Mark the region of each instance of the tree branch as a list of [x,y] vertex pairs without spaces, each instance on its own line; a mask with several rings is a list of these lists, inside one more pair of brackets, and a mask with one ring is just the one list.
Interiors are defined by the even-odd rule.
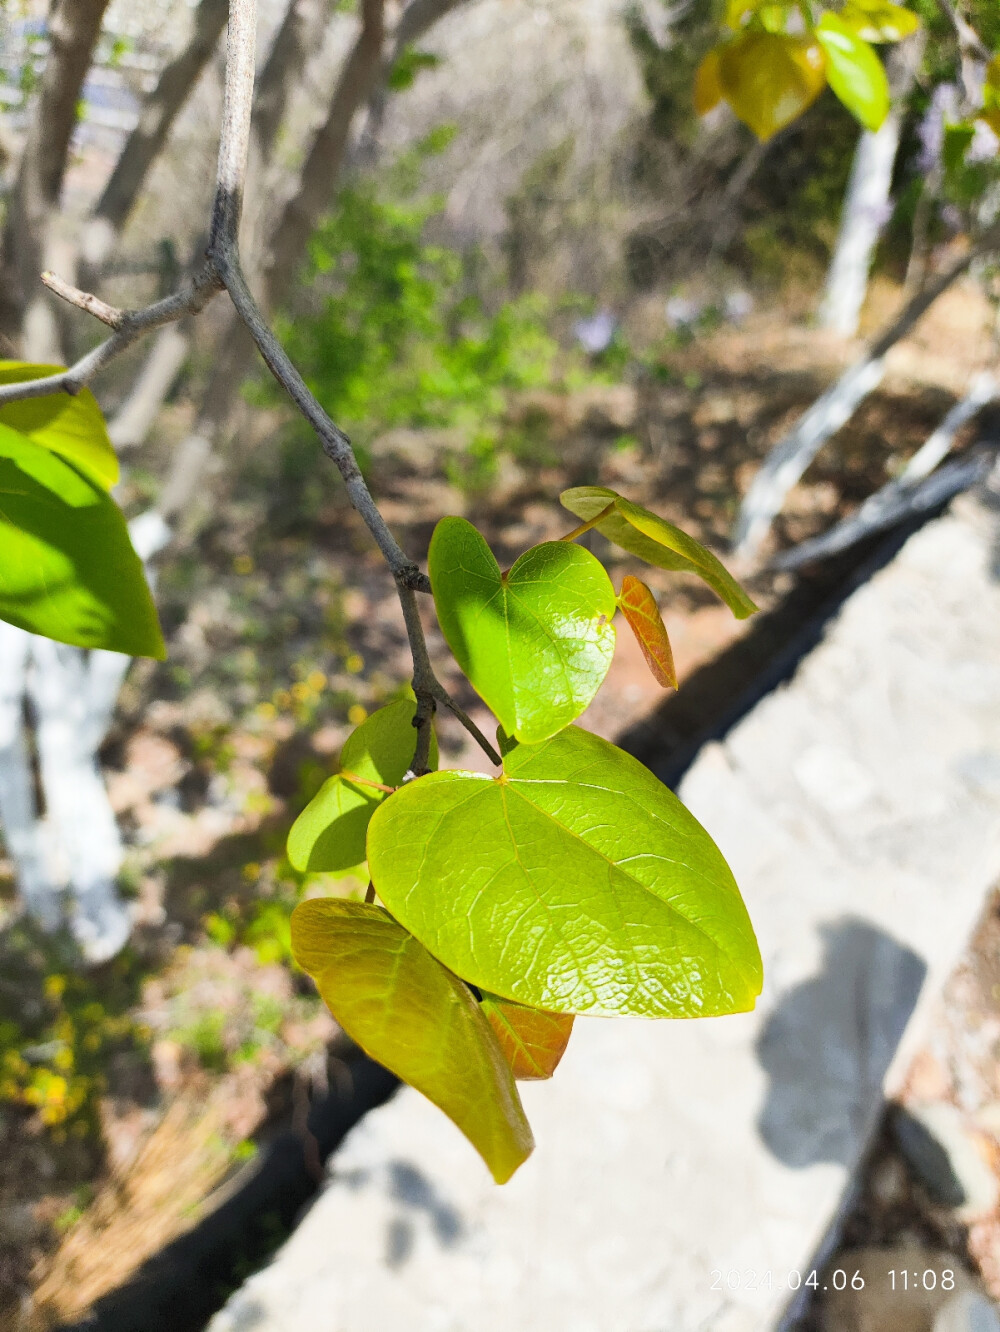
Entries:
[[[77,392],[88,379],[147,330],[197,312],[223,286],[269,369],[316,432],[324,451],[339,469],[350,498],[386,560],[397,587],[413,663],[413,688],[418,703],[414,723],[418,733],[412,769],[416,777],[428,769],[432,720],[438,703],[448,706],[497,766],[502,761],[494,747],[438,681],[431,664],[415,592],[429,590],[429,582],[402,550],[379,511],[363,477],[348,437],[331,419],[310,391],[264,318],[243,276],[239,250],[239,229],[249,150],[253,95],[257,0],[231,0],[228,35],[225,97],[209,243],[204,268],[192,284],[176,294],[139,311],[122,311],[48,274],[47,286],[72,304],[97,316],[115,330],[112,336],[70,370],[54,376],[0,388],[0,403],[60,391]],[[373,5],[381,12],[382,0],[365,0],[366,21],[375,22],[381,35],[381,19],[373,19]]]

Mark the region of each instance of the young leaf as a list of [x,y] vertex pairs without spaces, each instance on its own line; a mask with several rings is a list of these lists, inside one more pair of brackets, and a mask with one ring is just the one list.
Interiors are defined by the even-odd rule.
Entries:
[[564,728],[586,709],[603,681],[613,657],[616,633],[611,623],[616,607],[613,587],[603,567],[588,551],[566,542],[547,542],[528,550],[504,575],[480,532],[462,518],[446,517],[437,524],[429,549],[428,566],[438,617],[444,637],[465,674],[509,734],[525,742],[540,742]]
[[516,1080],[544,1080],[552,1076],[567,1047],[574,1020],[573,1015],[557,1014],[523,1006],[487,993],[482,998],[481,1007],[488,1020]]
[[911,10],[886,0],[848,0],[840,14],[841,19],[859,38],[872,43],[888,43],[901,41],[920,28],[920,17]]
[[551,1012],[660,1017],[705,1016],[751,1009],[761,984],[760,956],[746,910],[725,860],[702,826],[646,768],[614,745],[572,726],[541,745],[520,744],[505,756],[502,777],[445,770],[407,784],[377,809],[368,830],[368,859],[373,881],[387,907],[439,960],[482,990]]
[[714,555],[698,542],[667,521],[605,487],[584,485],[562,492],[560,499],[564,507],[585,522],[590,522],[612,504],[613,510],[596,524],[597,530],[610,541],[655,567],[696,574],[716,592],[739,620],[756,612],[757,607]]
[[121,513],[106,492],[57,455],[4,425],[0,425],[0,618],[31,632],[83,648],[102,648],[133,655],[161,659],[166,655],[155,608]]
[[321,995],[342,1028],[367,1053],[442,1109],[480,1153],[497,1182],[504,1184],[531,1153],[534,1142],[511,1073],[490,1026],[467,986],[438,962],[380,907],[331,899],[313,899],[298,905],[291,918],[292,950],[297,962],[314,977]]
[[[110,490],[119,481],[119,464],[108,435],[103,415],[92,393],[84,387],[75,397],[63,392],[6,404],[0,407],[0,423],[23,434],[33,443],[61,455],[105,490]],[[0,385],[29,381],[61,372],[65,367],[0,360]]]
[[[365,860],[365,841],[369,820],[386,793],[379,786],[398,787],[413,760],[417,734],[412,724],[416,709],[414,700],[405,699],[376,710],[346,739],[340,758],[341,772],[329,778],[292,826],[286,848],[290,862],[298,871],[341,874],[360,869]],[[432,736],[429,764],[436,769],[438,758],[436,737]]]
[[654,678],[664,687],[678,688],[676,672],[669,638],[653,593],[646,584],[631,575],[627,575],[623,581],[619,605],[641,648]]
[[720,55],[719,76],[723,94],[735,113],[764,141],[802,114],[821,92],[825,84],[824,51],[810,38],[781,32],[755,31],[748,28],[723,48]]
[[816,37],[827,56],[827,78],[831,88],[838,98],[867,129],[875,131],[882,125],[890,108],[890,92],[886,72],[874,49],[839,16],[828,11],[823,14],[815,30]]

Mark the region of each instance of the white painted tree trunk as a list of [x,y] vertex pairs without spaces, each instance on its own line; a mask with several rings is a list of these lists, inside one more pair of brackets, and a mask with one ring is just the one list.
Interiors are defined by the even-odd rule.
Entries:
[[876,245],[891,212],[890,195],[893,170],[899,144],[901,123],[898,113],[892,110],[878,132],[863,131],[855,153],[837,241],[818,315],[819,325],[844,336],[853,336],[857,331]]
[[[0,622],[0,822],[16,871],[25,908],[45,931],[54,931],[66,920],[86,962],[94,966],[117,954],[129,937],[132,922],[114,883],[124,857],[121,837],[99,768],[98,751],[111,722],[115,701],[131,659],[121,654],[101,651],[87,652],[30,635]],[[157,512],[152,512],[137,519],[130,528],[135,549],[145,561],[164,545],[171,532]],[[25,718],[25,699],[33,707],[35,748],[44,809],[38,809]]]

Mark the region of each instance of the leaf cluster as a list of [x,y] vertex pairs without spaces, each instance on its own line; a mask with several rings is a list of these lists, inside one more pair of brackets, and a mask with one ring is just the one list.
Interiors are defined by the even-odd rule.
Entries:
[[615,614],[621,610],[661,685],[677,685],[669,638],[651,590],[630,574],[617,594],[600,560],[574,540],[592,530],[653,567],[696,574],[742,619],[757,608],[709,550],[652,512],[607,488],[587,486],[563,492],[562,504],[581,521],[564,539],[535,545],[504,571],[480,533],[462,517],[443,517],[432,536],[427,564],[440,628],[461,670],[497,719],[502,768],[493,776],[467,770],[412,772],[417,703],[404,699],[375,712],[348,738],[334,773],[296,822],[288,839],[288,859],[302,872],[369,872],[372,886],[365,904],[318,897],[302,903],[292,916],[292,949],[342,1026],[365,1050],[444,1109],[480,1153],[499,1183],[509,1178],[533,1148],[516,1081],[551,1076],[569,1040],[575,1016],[691,1017],[739,1012],[752,1007],[761,985],[761,961],[749,918],[727,863],[705,830],[654,775],[617,747],[575,725],[606,677],[616,646]]
[[878,130],[889,111],[891,90],[876,45],[900,41],[920,27],[918,14],[889,0],[847,0],[839,9],[822,8],[810,0],[788,3],[771,0],[728,0],[726,22],[734,35],[708,51],[694,75],[694,108],[703,115],[723,101],[764,141],[794,121],[813,103],[827,85],[867,130]]

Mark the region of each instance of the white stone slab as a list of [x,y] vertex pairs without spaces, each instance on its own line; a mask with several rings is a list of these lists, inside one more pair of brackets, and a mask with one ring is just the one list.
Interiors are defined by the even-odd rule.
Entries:
[[791,683],[764,700],[727,738],[703,751],[682,786],[682,796],[723,847],[743,888],[765,955],[766,988],[756,1014],[693,1022],[581,1021],[554,1081],[522,1088],[538,1150],[509,1185],[498,1190],[467,1143],[436,1109],[407,1088],[356,1128],[332,1161],[330,1183],[271,1266],[250,1280],[211,1323],[211,1332],[749,1332],[776,1327],[788,1299],[789,1272],[806,1275],[877,1113],[883,1088],[919,1030],[921,1011],[950,971],[1000,867],[1000,587],[989,571],[993,534],[988,517],[969,502],[914,536],[894,562],[854,595]]

